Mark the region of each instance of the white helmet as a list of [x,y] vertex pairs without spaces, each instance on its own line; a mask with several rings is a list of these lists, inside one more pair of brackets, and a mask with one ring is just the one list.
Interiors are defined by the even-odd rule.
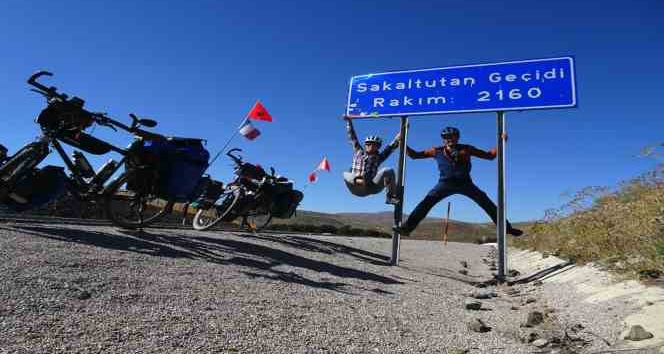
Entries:
[[382,146],[382,140],[380,137],[376,136],[369,136],[365,138],[364,143],[375,143],[380,146],[381,144]]

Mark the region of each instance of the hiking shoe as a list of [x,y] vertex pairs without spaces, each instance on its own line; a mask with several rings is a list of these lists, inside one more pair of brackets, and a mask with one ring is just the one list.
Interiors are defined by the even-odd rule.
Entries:
[[507,230],[507,233],[512,235],[516,237],[522,236],[523,235],[523,231],[519,229],[515,228],[511,228]]

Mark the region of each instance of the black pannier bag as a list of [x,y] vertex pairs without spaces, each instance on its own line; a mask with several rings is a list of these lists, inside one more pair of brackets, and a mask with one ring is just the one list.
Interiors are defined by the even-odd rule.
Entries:
[[214,180],[209,177],[203,177],[200,183],[200,192],[198,197],[191,205],[195,208],[206,210],[210,209],[219,198],[224,190],[224,186],[223,182],[218,181]]
[[38,207],[48,203],[56,199],[64,193],[66,189],[67,177],[62,167],[52,166],[48,165],[41,169],[35,169],[19,180],[17,187],[12,190],[7,197],[6,204],[12,209],[19,212]]
[[164,140],[153,140],[145,141],[140,154],[144,169],[139,171],[134,179],[128,183],[128,190],[149,192],[165,199],[171,199],[182,202],[188,200],[194,193],[201,180],[203,173],[208,165],[209,154],[200,139],[171,138]]
[[284,178],[278,178],[275,184],[273,192],[274,203],[272,207],[272,216],[278,218],[290,218],[295,212],[299,204],[303,198],[303,192],[293,189],[293,183]]

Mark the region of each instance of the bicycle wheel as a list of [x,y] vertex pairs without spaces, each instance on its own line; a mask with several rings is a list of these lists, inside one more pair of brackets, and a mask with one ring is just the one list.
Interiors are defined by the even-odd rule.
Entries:
[[218,201],[219,204],[208,210],[199,209],[194,217],[192,224],[195,230],[207,230],[219,223],[220,221],[228,219],[239,201],[241,194],[240,188],[236,187],[232,187],[225,191],[220,197]]
[[243,226],[247,228],[248,231],[256,232],[260,231],[269,225],[272,219],[272,214],[269,210],[265,213],[261,213],[251,214],[245,215],[243,221]]
[[124,228],[134,229],[147,226],[157,221],[171,211],[174,203],[172,200],[164,200],[150,194],[137,192],[127,189],[127,182],[136,172],[130,172],[124,174],[110,185],[106,191],[104,197],[104,204],[106,215],[114,224]]

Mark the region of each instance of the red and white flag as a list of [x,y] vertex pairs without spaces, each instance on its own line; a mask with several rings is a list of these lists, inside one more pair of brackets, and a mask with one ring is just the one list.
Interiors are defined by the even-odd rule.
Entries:
[[330,165],[328,160],[325,156],[322,161],[320,163],[317,168],[317,170],[321,170],[330,171]]
[[247,116],[247,118],[255,120],[259,120],[263,121],[272,122],[272,117],[265,108],[260,102],[258,100],[249,112]]
[[254,140],[256,138],[260,135],[260,131],[253,126],[248,120],[240,129],[239,132],[246,138],[250,140]]

